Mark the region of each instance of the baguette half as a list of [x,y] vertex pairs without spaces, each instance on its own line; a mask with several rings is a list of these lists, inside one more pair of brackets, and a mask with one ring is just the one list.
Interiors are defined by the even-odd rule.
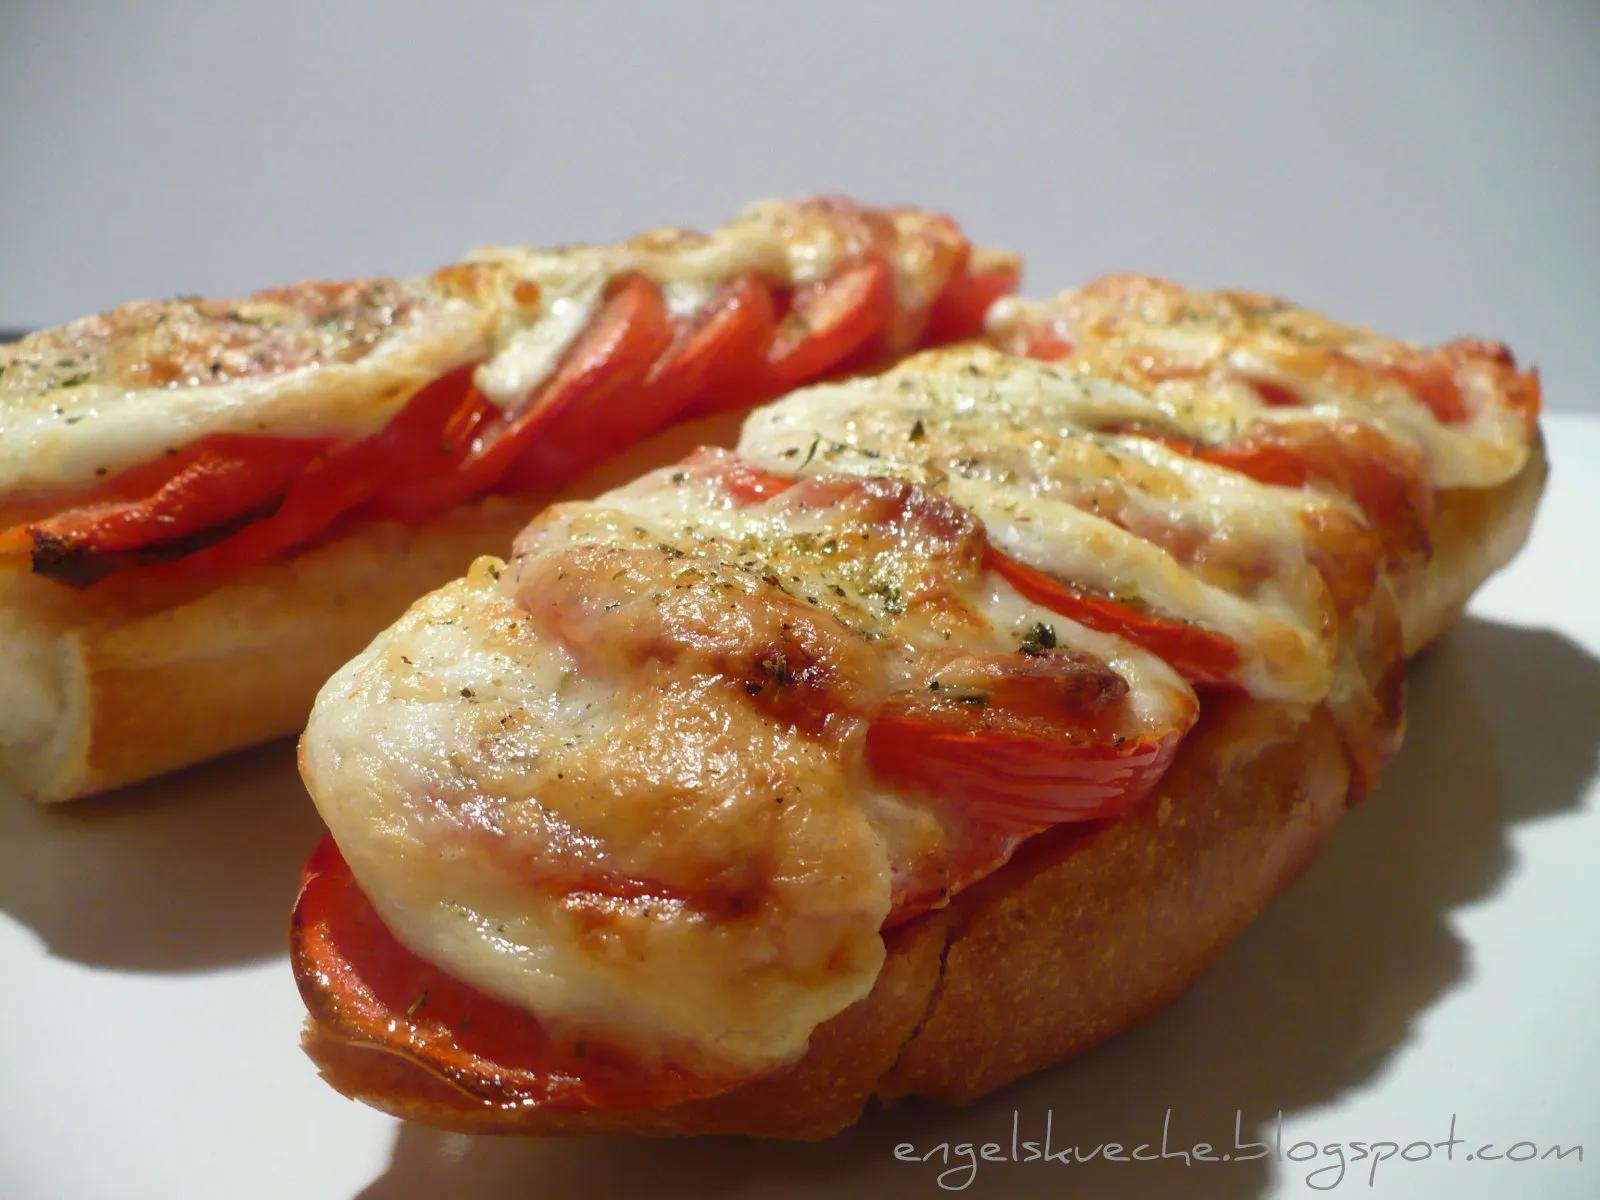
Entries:
[[[1211,700],[1160,785],[1134,812],[1095,827],[1059,827],[1027,843],[1010,862],[981,883],[887,936],[888,958],[871,994],[820,1026],[799,1063],[719,1096],[663,1107],[578,1112],[493,1106],[454,1088],[413,1062],[347,1036],[303,987],[312,1006],[302,1044],[327,1081],[342,1093],[404,1118],[475,1134],[726,1133],[798,1139],[823,1139],[853,1122],[873,1097],[887,1102],[913,1094],[963,1104],[1033,1070],[1085,1050],[1160,1009],[1184,991],[1223,948],[1308,863],[1348,806],[1353,771],[1333,715],[1325,705],[1297,706],[1233,697]],[[1548,468],[1538,442],[1518,475],[1493,489],[1449,489],[1437,494],[1431,563],[1400,597],[1407,652],[1412,654],[1448,628],[1478,585],[1511,557],[1525,540]]]

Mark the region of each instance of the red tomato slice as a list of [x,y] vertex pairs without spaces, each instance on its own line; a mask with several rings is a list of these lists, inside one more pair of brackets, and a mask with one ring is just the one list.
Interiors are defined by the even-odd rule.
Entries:
[[871,719],[866,742],[867,765],[881,778],[958,801],[962,809],[1005,829],[1031,831],[1059,823],[1110,818],[1142,798],[1161,774],[1198,713],[1194,703],[1175,709],[1171,728],[1153,729],[1130,718],[1127,682],[1101,660],[1077,651],[1046,646],[1027,653],[972,654],[942,664],[925,691],[904,694]]
[[[0,527],[7,530],[3,538],[16,540],[19,547],[26,541],[24,526],[73,512],[117,503],[143,501],[152,496],[189,468],[207,451],[214,452],[232,445],[236,435],[214,435],[167,451],[158,458],[123,470],[86,488],[10,496],[0,503]],[[237,439],[241,453],[257,438],[239,435]]]
[[482,425],[470,451],[444,472],[415,482],[385,497],[374,513],[417,522],[491,489],[563,413],[581,402],[583,411],[596,414],[588,426],[589,436],[611,451],[620,448],[599,416],[607,401],[643,377],[672,341],[672,324],[659,288],[640,275],[629,275],[616,281],[602,306],[560,360],[553,374],[507,419],[488,418]]
[[209,546],[169,564],[145,569],[169,580],[214,578],[267,561],[322,532],[335,518],[405,478],[434,456],[448,457],[451,452],[442,433],[473,399],[470,386],[471,366],[462,366],[421,389],[396,418],[376,434],[316,458],[291,482],[276,512]]
[[728,410],[749,402],[748,382],[757,376],[776,335],[778,327],[778,304],[771,287],[758,277],[752,276],[748,284],[747,311],[739,338],[714,357],[702,355],[704,366],[681,414],[685,417],[697,417]]
[[[680,329],[668,348],[636,385],[601,395],[610,402],[597,412],[593,394],[583,396],[549,422],[500,481],[507,490],[554,489],[578,477],[623,447],[651,435],[690,409],[702,410],[699,402],[715,396],[718,381],[748,374],[760,361],[770,342],[775,321],[770,290],[759,277],[751,273],[732,282],[697,321]],[[703,408],[714,412],[714,403]]]
[[797,483],[797,479],[761,470],[741,459],[730,459],[722,467],[721,485],[738,504],[743,505],[758,503],[786,491]]
[[1289,387],[1273,380],[1261,378],[1252,378],[1247,381],[1264,403],[1270,407],[1300,407],[1303,403],[1301,397]]
[[1165,771],[1177,749],[1182,731],[1149,738],[1126,738],[1118,744],[1077,740],[1069,736],[994,729],[949,727],[939,720],[913,715],[885,715],[873,719],[867,737],[867,761],[878,778],[956,799],[992,824],[1027,832],[1060,823],[1103,819],[1120,814],[1142,799]]
[[306,865],[291,925],[291,951],[297,983],[309,1011],[336,1038],[394,1053],[485,1104],[527,1104],[569,1110],[660,1106],[725,1092],[744,1080],[703,1078],[670,1065],[646,1066],[599,1039],[557,1038],[530,1013],[480,992],[409,952],[386,928],[359,887],[331,838],[325,836]]
[[[1192,682],[1228,685],[1239,660],[1237,647],[1224,636],[1187,623],[1140,610],[1116,600],[1081,589],[1013,559],[992,546],[985,547],[985,567],[1000,574],[1028,599],[1094,629],[1121,635],[1160,656]],[[761,470],[735,458],[723,468],[723,486],[739,504],[759,503],[792,487],[798,480]]]
[[1228,685],[1239,662],[1238,648],[1229,638],[1204,628],[1142,610],[1065,582],[1016,560],[990,546],[986,551],[986,565],[1001,575],[1026,598],[1093,629],[1122,636],[1159,656],[1192,683]]
[[1020,278],[1019,264],[1011,263],[973,273],[964,261],[960,269],[953,273],[931,308],[921,339],[921,344],[934,345],[977,336],[983,332],[985,316],[995,301],[1016,291]]
[[105,502],[68,510],[45,520],[20,526],[0,536],[0,544],[30,542],[37,570],[49,575],[57,572],[41,564],[41,556],[56,566],[98,556],[120,555],[174,543],[244,515],[276,500],[304,465],[327,446],[325,440],[226,435],[214,435],[200,440],[183,456],[184,464],[149,494],[141,498]]
[[1460,423],[1471,417],[1463,387],[1463,373],[1487,381],[1492,388],[1485,393],[1523,416],[1530,431],[1540,409],[1540,382],[1536,371],[1519,371],[1514,355],[1504,344],[1476,338],[1459,338],[1436,347],[1414,350],[1385,364],[1388,373],[1408,387],[1444,423]]
[[1421,352],[1411,359],[1390,364],[1387,372],[1404,385],[1443,423],[1452,424],[1466,421],[1469,415],[1461,389],[1455,377],[1455,363],[1441,354]]
[[1263,424],[1235,442],[1211,447],[1190,447],[1186,452],[1264,483],[1296,487],[1315,481],[1348,496],[1358,504],[1383,540],[1386,553],[1395,561],[1424,557],[1428,552],[1433,495],[1417,457],[1364,422],[1341,422],[1335,425]]
[[895,310],[893,281],[886,262],[875,252],[824,281],[804,287],[795,293],[788,313],[779,324],[756,386],[756,398],[778,395],[824,375],[885,330]]
[[1029,323],[1024,328],[1008,331],[996,340],[996,344],[1002,349],[1010,353],[1046,362],[1057,362],[1067,357],[1073,350],[1073,344],[1059,333],[1051,322]]

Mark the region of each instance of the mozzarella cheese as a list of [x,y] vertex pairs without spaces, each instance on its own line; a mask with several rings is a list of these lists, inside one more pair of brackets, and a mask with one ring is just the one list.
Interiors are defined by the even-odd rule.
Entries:
[[514,407],[548,372],[593,311],[607,281],[627,273],[641,274],[664,287],[670,310],[681,319],[690,318],[715,296],[717,284],[752,272],[794,288],[826,280],[846,262],[870,250],[876,237],[884,245],[901,312],[921,312],[931,304],[948,276],[962,241],[952,225],[918,210],[888,210],[889,229],[876,228],[873,218],[852,206],[823,201],[795,204],[767,200],[748,206],[729,224],[707,235],[665,227],[613,246],[570,247],[557,250],[488,246],[473,251],[468,261],[503,268],[509,280],[537,285],[546,325],[507,330],[504,349],[476,373],[478,387],[501,407]]
[[844,203],[771,201],[750,206],[727,226],[705,236],[667,228],[615,246],[577,246],[554,250],[488,246],[428,277],[297,284],[236,301],[141,302],[30,336],[0,351],[0,498],[81,487],[206,435],[222,433],[357,438],[380,428],[425,384],[459,365],[475,363],[479,388],[503,410],[514,410],[543,382],[590,319],[610,279],[636,271],[663,285],[673,314],[687,320],[704,307],[722,282],[751,271],[789,288],[824,279],[881,234],[902,305],[926,305],[938,293],[964,241],[945,219],[911,209],[874,213]]
[[1151,416],[1153,402],[1133,389],[977,347],[920,354],[884,375],[806,389],[755,411],[746,421],[738,453],[773,470],[813,473],[890,474],[926,481],[978,516],[995,544],[1022,561],[1054,575],[1224,634],[1243,651],[1237,681],[1260,697],[1312,703],[1327,693],[1338,648],[1323,580],[1309,562],[1305,531],[1318,508],[1349,509],[1344,501],[1299,489],[1276,488],[1178,454],[1148,439],[1098,433],[1109,413],[1126,420]]
[[428,279],[297,285],[238,301],[141,302],[30,336],[0,351],[0,497],[82,486],[211,434],[358,435],[379,429],[417,389],[460,363],[481,358],[491,347],[492,311],[478,291],[480,272],[443,272]]
[[[1101,311],[1076,296],[1036,310],[1000,305],[994,331],[1057,323],[1075,347],[1074,370],[971,347],[924,353],[881,375],[804,389],[749,416],[734,457],[708,452],[590,502],[552,508],[519,539],[511,565],[491,561],[422,602],[326,686],[302,742],[306,781],[358,880],[395,936],[417,953],[484,991],[526,1008],[548,1029],[603,1036],[643,1062],[750,1073],[796,1059],[816,1026],[868,992],[882,963],[882,921],[965,836],[959,807],[876,779],[862,768],[863,717],[873,696],[913,694],[964,657],[1014,652],[1043,623],[1061,647],[1103,662],[1126,684],[1129,730],[1186,729],[1197,699],[1166,663],[1119,637],[1089,630],[1033,604],[982,563],[984,541],[1055,578],[1224,636],[1240,650],[1234,682],[1257,698],[1332,708],[1357,759],[1364,724],[1381,759],[1385,703],[1363,662],[1387,647],[1381,551],[1351,501],[1321,489],[1272,487],[1123,430],[1154,429],[1202,442],[1229,442],[1263,421],[1360,419],[1422,448],[1435,487],[1502,478],[1526,451],[1522,422],[1498,394],[1468,395],[1469,420],[1448,429],[1407,389],[1360,367],[1395,346],[1246,296],[1170,309],[1172,290],[1156,284]],[[592,297],[592,279],[650,265],[648,245],[579,271],[571,260],[517,261],[549,294]],[[705,299],[695,261],[736,267],[713,238],[674,261],[668,301],[688,311]],[[756,469],[800,481],[769,502],[737,497],[728,473]],[[509,395],[551,355],[530,339],[498,385]],[[1255,385],[1287,379],[1310,407],[1273,409]],[[791,707],[774,708],[758,666],[799,680]],[[1333,594],[1341,560],[1368,568],[1365,597]],[[1002,863],[1013,838],[982,869]]]

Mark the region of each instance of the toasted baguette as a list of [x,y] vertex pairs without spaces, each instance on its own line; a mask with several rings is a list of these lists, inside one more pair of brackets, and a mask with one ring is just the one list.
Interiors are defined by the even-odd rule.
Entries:
[[[826,1138],[854,1121],[872,1097],[888,1102],[911,1094],[965,1104],[1022,1075],[1087,1049],[1160,1009],[1184,991],[1233,937],[1309,863],[1348,805],[1352,769],[1334,721],[1325,707],[1294,707],[1233,697],[1211,700],[1156,792],[1133,813],[1093,828],[1060,827],[1031,841],[1004,867],[951,903],[889,934],[887,962],[871,994],[820,1027],[798,1064],[719,1096],[668,1107],[601,1111],[499,1108],[459,1091],[409,1060],[355,1041],[308,1019],[303,1045],[329,1083],[340,1091],[401,1117],[474,1134],[729,1133],[796,1139]],[[1548,468],[1541,443],[1519,475],[1495,489],[1446,491],[1437,497],[1432,559],[1425,575],[1400,589],[1407,650],[1412,654],[1448,628],[1477,586],[1511,557],[1525,540]]]

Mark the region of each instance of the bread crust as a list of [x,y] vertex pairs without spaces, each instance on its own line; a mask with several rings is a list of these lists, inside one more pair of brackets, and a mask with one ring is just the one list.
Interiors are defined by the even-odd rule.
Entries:
[[[594,1112],[499,1108],[455,1091],[409,1059],[345,1042],[308,1019],[303,1044],[327,1081],[341,1092],[402,1117],[464,1132],[536,1135],[609,1132],[746,1135],[810,1140],[828,1136],[851,1124],[874,1097],[887,1103],[912,1094],[964,1104],[1032,1071],[1094,1046],[1175,1000],[1277,892],[1298,876],[1336,825],[1351,797],[1350,757],[1327,706],[1297,707],[1234,697],[1210,701],[1157,790],[1134,812],[1096,827],[1059,827],[1029,842],[1001,871],[887,937],[888,961],[873,993],[820,1027],[801,1062],[720,1096],[668,1107]],[[1523,470],[1500,488],[1444,491],[1437,498],[1432,561],[1424,574],[1399,588],[1407,654],[1412,653],[1447,629],[1478,585],[1512,556],[1525,539],[1548,470],[1542,443],[1537,441]]]
[[1550,471],[1542,432],[1536,430],[1525,465],[1515,476],[1493,489],[1456,488],[1437,492],[1431,529],[1432,553],[1426,568],[1398,581],[1397,590],[1405,634],[1405,654],[1412,657],[1454,624],[1472,593],[1490,576],[1508,563],[1526,541]]
[[78,593],[29,574],[24,566],[8,563],[0,588],[5,660],[14,665],[13,680],[28,669],[31,687],[10,690],[0,732],[0,768],[16,790],[41,801],[66,800],[115,787],[289,733],[301,726],[316,691],[329,674],[407,606],[420,589],[436,587],[458,573],[470,555],[504,545],[536,507],[526,502],[495,501],[465,509],[421,528],[370,522],[288,560],[247,571],[208,592],[176,591],[169,603],[150,595]]

